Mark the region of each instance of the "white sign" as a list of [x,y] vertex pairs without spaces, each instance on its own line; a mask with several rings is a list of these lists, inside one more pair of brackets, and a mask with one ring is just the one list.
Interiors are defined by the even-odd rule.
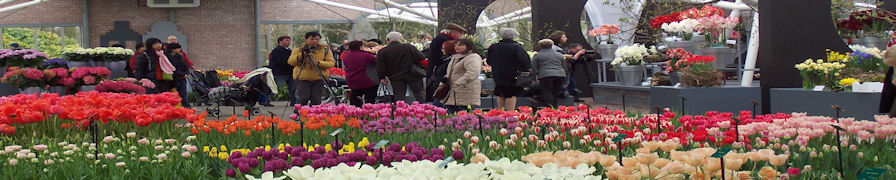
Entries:
[[825,87],[826,86],[820,85],[816,86],[815,86],[813,90],[814,91],[823,91]]

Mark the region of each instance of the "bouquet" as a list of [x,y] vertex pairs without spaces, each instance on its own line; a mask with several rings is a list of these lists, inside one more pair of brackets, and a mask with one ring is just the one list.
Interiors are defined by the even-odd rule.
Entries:
[[15,66],[9,68],[2,78],[0,78],[0,82],[13,84],[17,86],[18,88],[23,89],[30,87],[45,87],[47,78],[48,75],[43,71],[33,68],[22,68]]
[[101,82],[96,86],[96,90],[99,92],[127,93],[144,94],[147,89],[151,89],[155,87],[154,83],[147,79],[137,80],[133,78],[120,78],[116,80],[105,80]]
[[847,29],[855,31],[862,30],[865,37],[884,37],[885,33],[884,31],[888,30],[896,20],[896,14],[885,10],[867,10],[854,12],[850,14],[849,19],[844,22]]
[[667,51],[666,54],[670,59],[667,63],[667,67],[666,71],[670,73],[675,72],[681,70],[681,67],[678,66],[678,62],[682,61],[680,60],[685,60],[695,56],[695,55],[681,48],[675,48],[677,49],[672,49]]
[[59,86],[70,87],[74,85],[76,81],[73,77],[71,77],[69,69],[63,68],[54,68],[50,69],[44,70],[47,76],[48,76],[47,80],[47,84],[50,86]]
[[697,26],[697,30],[702,33],[706,35],[706,40],[710,45],[715,46],[725,45],[729,32],[738,24],[740,20],[735,17],[725,17],[717,15],[713,16],[705,17],[698,18],[699,25]]
[[71,75],[76,81],[78,85],[83,85],[87,86],[96,85],[101,81],[109,77],[111,73],[110,70],[104,67],[82,67],[74,69]]
[[676,66],[681,69],[681,84],[687,87],[711,87],[720,86],[722,81],[722,74],[710,64],[716,59],[711,56],[692,56],[685,59],[677,61]]
[[679,35],[683,40],[687,41],[691,40],[695,31],[697,27],[700,23],[694,19],[685,19],[677,22],[665,23],[660,26],[665,31],[669,33]]
[[623,46],[619,48],[615,51],[615,59],[610,63],[614,66],[636,65],[640,65],[644,63],[644,57],[649,55],[648,49],[642,44],[632,44],[634,45]]
[[34,68],[39,67],[48,56],[44,53],[37,50],[31,49],[25,50],[14,50],[0,51],[0,57],[1,61],[5,61],[5,64],[11,66],[28,67],[32,67]]
[[132,50],[119,47],[112,47],[108,48],[98,47],[99,48],[94,48],[96,49],[99,56],[103,59],[109,61],[126,61],[130,59],[134,54],[134,51]]
[[801,75],[803,79],[803,88],[810,89],[817,85],[823,85],[827,87],[835,87],[836,77],[840,75],[840,71],[846,67],[846,65],[840,62],[836,62],[826,61],[822,59],[814,60],[808,59],[802,63],[795,65],[795,67],[799,70]]
[[682,20],[680,12],[676,12],[671,14],[659,16],[651,20],[649,23],[653,28],[661,28],[662,25],[674,22],[677,22]]
[[59,68],[67,68],[67,63],[64,59],[58,58],[53,58],[55,59],[50,59],[44,62],[44,68],[48,69]]
[[589,31],[589,35],[593,37],[597,37],[599,41],[604,42],[600,37],[602,35],[607,35],[606,44],[614,44],[614,43],[611,36],[614,34],[618,34],[620,30],[618,24],[606,24],[604,25],[603,25],[597,29],[593,29]]

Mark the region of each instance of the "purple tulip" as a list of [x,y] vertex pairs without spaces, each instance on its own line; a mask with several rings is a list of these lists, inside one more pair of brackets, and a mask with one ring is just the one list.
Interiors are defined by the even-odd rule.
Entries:
[[251,170],[250,166],[245,164],[240,164],[238,167],[239,171],[244,174],[248,174]]
[[463,159],[464,157],[464,153],[459,150],[455,150],[452,155],[453,158],[459,160],[459,159]]
[[285,160],[286,159],[290,156],[289,155],[287,152],[280,152],[278,158],[281,159]]
[[246,162],[247,162],[250,167],[254,167],[253,168],[258,166],[259,165],[259,161],[255,159],[247,159],[243,161]]
[[325,152],[325,148],[322,146],[317,146],[319,147],[315,147],[314,151],[317,153],[320,153]]
[[377,158],[373,156],[367,156],[366,159],[366,164],[369,165],[375,165],[377,162]]
[[291,162],[291,165],[294,166],[303,167],[305,165],[303,160],[300,159],[302,158],[293,158]]
[[345,164],[348,166],[353,166],[358,162],[346,162]]
[[444,156],[444,151],[442,149],[436,148],[434,148],[430,150],[430,154],[433,155],[440,155]]
[[412,150],[413,157],[414,155],[417,159],[421,159],[424,155],[424,152],[420,150],[415,150],[413,152]]
[[267,160],[265,161],[271,160],[274,156],[274,152],[270,151],[265,151],[261,153],[262,155],[262,159]]
[[312,162],[312,168],[317,169],[323,167],[324,167],[325,163],[326,162],[322,159],[318,159],[313,161]]
[[311,159],[316,160],[321,159],[322,157],[322,155],[321,154],[313,153],[312,152]]
[[312,153],[310,152],[301,152],[299,157],[303,160],[307,160],[311,158],[312,157]]
[[236,171],[232,168],[228,168],[225,172],[226,176],[231,177],[235,177],[236,175]]

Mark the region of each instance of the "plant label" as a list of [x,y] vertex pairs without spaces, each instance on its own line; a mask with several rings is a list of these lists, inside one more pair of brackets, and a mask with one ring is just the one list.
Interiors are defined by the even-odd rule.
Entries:
[[863,170],[860,174],[859,174],[857,178],[863,180],[874,180],[879,178],[886,170],[885,168],[871,168]]
[[720,158],[724,157],[727,153],[731,151],[733,149],[727,148],[720,148],[713,154],[710,156],[716,158]]
[[738,40],[726,40],[726,42],[727,44],[736,45],[737,41]]
[[343,129],[341,128],[338,129],[330,133],[330,136],[334,136],[338,135],[342,130],[343,132]]
[[674,86],[674,88],[680,88],[681,86],[681,84],[680,83],[676,83]]
[[625,139],[628,135],[626,134],[619,134],[619,135],[614,138],[613,137],[613,142],[620,142]]
[[379,149],[383,147],[385,145],[389,143],[389,141],[387,140],[382,140],[380,141],[372,147],[374,148],[372,149]]
[[814,91],[823,91],[825,88],[825,86],[821,85],[817,86],[815,86],[813,90]]

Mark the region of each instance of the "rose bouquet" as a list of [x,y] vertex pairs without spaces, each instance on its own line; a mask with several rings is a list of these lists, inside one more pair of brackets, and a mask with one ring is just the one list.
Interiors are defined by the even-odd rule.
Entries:
[[17,86],[18,88],[23,89],[30,87],[38,87],[42,88],[46,85],[49,74],[45,74],[45,72],[37,69],[32,68],[28,68],[10,67],[8,70],[0,80],[0,82],[13,84]]
[[648,49],[643,45],[641,44],[632,44],[634,45],[623,46],[619,48],[615,51],[615,59],[610,63],[615,66],[636,65],[640,65],[644,63],[644,57],[649,55]]
[[82,67],[72,70],[71,77],[75,79],[78,85],[83,85],[87,86],[96,85],[101,81],[108,78],[111,73],[109,69],[104,67]]

